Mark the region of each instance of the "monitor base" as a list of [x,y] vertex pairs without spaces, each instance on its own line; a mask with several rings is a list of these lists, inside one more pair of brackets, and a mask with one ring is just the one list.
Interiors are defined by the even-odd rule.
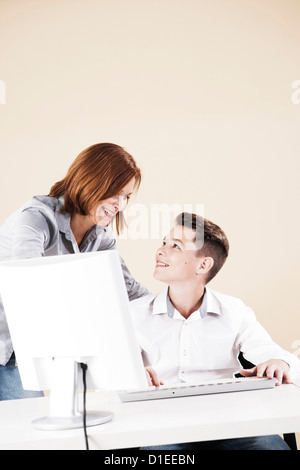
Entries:
[[[60,417],[48,416],[32,421],[33,427],[36,429],[49,431],[62,430],[81,428],[83,427],[83,415],[82,413],[72,416],[64,417]],[[104,411],[102,412],[87,412],[86,417],[86,425],[87,427],[100,425],[105,423],[111,421],[113,417],[113,413]]]

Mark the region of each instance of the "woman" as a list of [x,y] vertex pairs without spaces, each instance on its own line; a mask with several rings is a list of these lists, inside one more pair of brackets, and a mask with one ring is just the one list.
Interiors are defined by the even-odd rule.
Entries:
[[[115,221],[118,235],[124,224],[123,212],[132,193],[138,189],[141,181],[141,174],[132,156],[120,146],[109,143],[100,143],[92,146],[81,152],[70,167],[65,178],[53,185],[48,196],[35,196],[6,220],[0,229],[0,260],[16,258],[29,258],[115,249],[115,242],[110,222]],[[22,398],[39,395],[35,392],[26,392],[22,388],[3,307],[0,298],[0,400]],[[133,279],[123,260],[121,259],[122,266],[127,289],[130,300],[140,297],[149,292]]]

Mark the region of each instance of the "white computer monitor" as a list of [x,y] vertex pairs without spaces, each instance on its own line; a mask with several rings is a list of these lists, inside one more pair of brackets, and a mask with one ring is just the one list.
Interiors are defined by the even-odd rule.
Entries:
[[[78,427],[82,426],[82,417],[78,411],[77,396],[80,385],[79,363],[87,364],[87,385],[89,389],[119,390],[140,388],[147,386],[146,378],[138,344],[130,317],[128,296],[118,253],[114,250],[99,252],[64,255],[21,260],[5,261],[0,263],[0,291],[24,390],[50,390],[50,405],[49,416],[35,421],[34,425],[40,429],[57,429]],[[87,417],[87,425],[95,425],[112,419],[112,414],[95,413]]]

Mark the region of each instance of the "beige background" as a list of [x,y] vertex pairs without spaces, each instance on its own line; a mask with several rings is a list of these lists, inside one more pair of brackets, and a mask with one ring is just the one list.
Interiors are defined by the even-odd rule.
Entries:
[[[0,0],[1,78],[6,83],[6,104],[0,106],[1,132],[1,149],[0,222],[34,194],[46,194],[53,183],[62,177],[73,160],[82,149],[96,142],[111,141],[124,146],[135,157],[143,172],[143,182],[139,193],[133,202],[150,209],[152,204],[204,204],[204,215],[224,227],[231,244],[230,258],[218,277],[211,283],[211,287],[241,298],[255,310],[258,318],[277,342],[300,357],[299,242],[300,229],[299,212],[299,139],[300,105],[292,101],[292,83],[300,77],[300,2],[295,0],[36,0]],[[135,277],[151,290],[158,291],[164,286],[153,280],[154,252],[160,240],[127,240],[118,241],[119,249]]]

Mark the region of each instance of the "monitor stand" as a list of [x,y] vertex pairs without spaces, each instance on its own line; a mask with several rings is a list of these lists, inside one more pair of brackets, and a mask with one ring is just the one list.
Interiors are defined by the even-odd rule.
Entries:
[[[50,395],[49,415],[32,421],[34,428],[42,430],[59,430],[79,428],[83,427],[83,413],[79,412],[78,403],[78,375],[79,363],[70,358],[54,358],[53,363],[53,374]],[[108,411],[86,412],[86,426],[94,426],[106,423],[113,419],[113,413]]]

